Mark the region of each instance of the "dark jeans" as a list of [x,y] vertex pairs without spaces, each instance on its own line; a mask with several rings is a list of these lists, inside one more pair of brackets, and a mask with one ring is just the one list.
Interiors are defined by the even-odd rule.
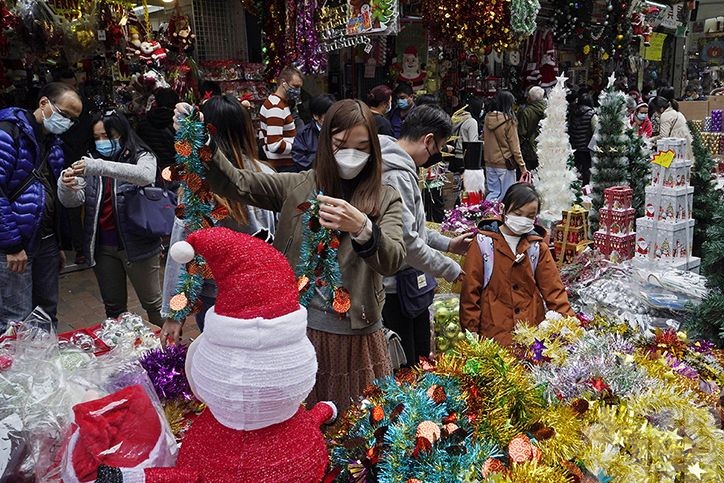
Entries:
[[115,247],[98,246],[95,256],[96,263],[94,270],[99,286],[107,317],[114,318],[127,311],[127,285],[126,276],[130,280],[141,304],[147,313],[149,322],[161,327],[162,323],[161,313],[160,258],[158,254],[145,259],[133,262],[128,261],[125,250],[119,250]]
[[200,298],[202,304],[201,309],[195,316],[196,323],[200,331],[203,332],[204,330],[205,320],[206,314],[211,307],[215,304],[215,298],[207,296],[201,295]]
[[387,293],[383,310],[383,319],[385,327],[397,333],[401,339],[401,343],[407,359],[406,367],[411,367],[418,363],[420,357],[429,357],[431,349],[431,337],[430,316],[428,311],[414,318],[405,317],[402,312],[398,295],[396,294]]
[[586,186],[590,183],[590,179],[592,163],[591,152],[587,149],[582,149],[574,151],[574,160],[575,166],[579,173],[581,177],[582,186]]
[[76,253],[81,253],[83,250],[83,239],[84,233],[82,215],[82,207],[78,207],[74,208],[68,208],[66,209],[71,232],[72,248]]
[[60,265],[60,252],[57,237],[53,235],[38,242],[33,254],[28,257],[30,262],[28,268],[32,270],[32,280],[33,284],[32,297],[32,307],[40,306],[51,318],[54,326],[57,326],[57,316],[59,285]]
[[33,251],[28,254],[28,261],[24,273],[16,273],[8,271],[6,255],[0,253],[0,333],[4,332],[8,322],[16,322],[25,319],[36,306],[40,306],[51,318],[55,326],[57,322],[58,290],[60,267],[60,255],[57,239],[54,235],[38,241]]

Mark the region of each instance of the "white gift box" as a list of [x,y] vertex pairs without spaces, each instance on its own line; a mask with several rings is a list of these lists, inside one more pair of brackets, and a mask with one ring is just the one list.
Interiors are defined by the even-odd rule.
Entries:
[[694,187],[670,188],[652,187],[650,186],[645,189],[646,194],[645,203],[645,217],[649,220],[668,223],[676,223],[688,220],[692,217]]
[[695,221],[691,219],[675,223],[660,223],[648,218],[638,218],[637,222],[636,239],[636,257],[651,258],[658,260],[671,261],[680,258],[686,259],[690,254],[693,241],[694,227]]

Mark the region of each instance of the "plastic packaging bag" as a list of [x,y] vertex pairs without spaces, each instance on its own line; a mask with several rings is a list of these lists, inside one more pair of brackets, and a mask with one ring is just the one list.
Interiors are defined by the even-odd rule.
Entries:
[[76,405],[73,409],[75,418],[65,442],[67,446],[63,453],[61,468],[63,481],[67,483],[74,483],[83,480],[83,476],[95,478],[95,473],[101,464],[138,472],[149,467],[166,467],[175,465],[178,449],[176,441],[157,395],[147,374],[137,361],[124,365],[111,376],[104,387],[108,392],[108,396]]
[[460,300],[459,296],[451,294],[441,294],[435,296],[434,300],[430,308],[433,324],[434,345],[436,353],[443,353],[452,349],[458,341],[462,341],[465,337],[460,325]]

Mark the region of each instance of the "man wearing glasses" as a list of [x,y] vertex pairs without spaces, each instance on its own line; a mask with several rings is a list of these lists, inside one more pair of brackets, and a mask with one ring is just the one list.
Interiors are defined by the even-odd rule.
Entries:
[[18,108],[0,109],[0,332],[4,331],[8,322],[23,319],[38,305],[49,314],[55,324],[58,299],[58,276],[62,264],[57,235],[58,216],[56,186],[65,161],[59,136],[75,124],[82,111],[82,102],[76,91],[69,85],[57,82],[48,84],[41,89],[37,109],[33,112]]

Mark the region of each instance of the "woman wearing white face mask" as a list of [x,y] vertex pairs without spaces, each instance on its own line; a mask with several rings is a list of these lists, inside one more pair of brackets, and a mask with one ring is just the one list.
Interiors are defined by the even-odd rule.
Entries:
[[[402,230],[402,203],[398,192],[381,184],[381,152],[371,111],[361,101],[346,100],[335,103],[327,112],[321,132],[314,169],[301,173],[266,174],[234,168],[219,150],[215,153],[208,178],[214,192],[225,198],[280,213],[274,244],[287,258],[300,279],[301,300],[308,308],[308,335],[316,349],[318,364],[317,381],[307,403],[332,399],[342,410],[375,379],[392,373],[387,343],[382,328],[382,308],[384,301],[383,275],[393,275],[403,262],[406,253]],[[309,243],[319,232],[320,226],[336,233],[337,260],[341,277],[341,284],[349,293],[349,305],[334,297],[326,272],[315,268],[320,266],[315,253],[323,253],[326,261],[328,252],[323,244],[309,249]],[[316,198],[320,203],[319,218],[311,216],[308,200]],[[187,115],[190,106],[182,104],[177,107],[177,117]],[[311,273],[305,269],[311,263]],[[311,277],[300,277],[309,272]]]
[[540,197],[531,184],[517,183],[510,187],[503,198],[504,212],[503,220],[487,220],[481,223],[480,232],[468,251],[463,269],[466,275],[463,279],[461,295],[461,323],[463,327],[482,336],[493,338],[503,345],[511,345],[513,329],[519,320],[535,326],[544,319],[547,309],[566,315],[574,315],[558,271],[547,244],[542,241],[546,231],[533,223],[540,210]]

